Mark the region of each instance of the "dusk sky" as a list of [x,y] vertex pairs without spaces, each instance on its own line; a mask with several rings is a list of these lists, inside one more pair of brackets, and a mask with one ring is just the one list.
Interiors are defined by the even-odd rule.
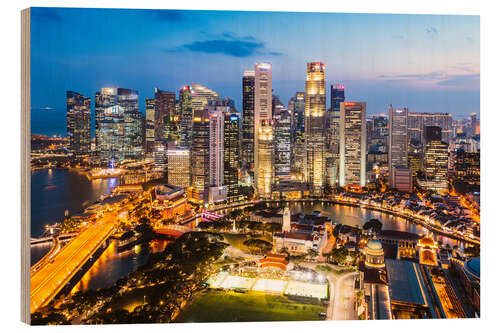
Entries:
[[273,66],[273,91],[285,105],[295,92],[304,90],[307,61],[323,61],[326,65],[327,100],[329,105],[329,85],[340,82],[346,86],[346,100],[367,102],[368,114],[385,113],[389,104],[399,107],[406,106],[413,112],[449,112],[460,119],[474,112],[479,113],[479,16],[403,15],[316,13],[201,11],[33,8],[31,20],[31,56],[32,108],[51,106],[57,110],[33,111],[32,133],[43,133],[44,126],[62,128],[53,131],[65,134],[65,90],[73,90],[91,97],[93,108],[95,92],[106,86],[117,86],[139,90],[140,108],[144,112],[144,98],[153,96],[154,87],[177,92],[184,84],[199,83],[235,100],[237,108],[241,112],[241,78],[245,70],[252,69],[255,62],[271,62]]

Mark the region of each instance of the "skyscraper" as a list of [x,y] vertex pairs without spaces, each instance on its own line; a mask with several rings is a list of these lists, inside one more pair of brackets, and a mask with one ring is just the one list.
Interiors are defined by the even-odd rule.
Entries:
[[425,182],[421,182],[420,184],[423,188],[436,190],[440,191],[444,191],[448,189],[447,176],[449,159],[448,150],[448,144],[441,139],[441,129],[437,126],[425,126],[425,137],[426,143],[424,151],[424,159],[423,164],[425,176]]
[[227,194],[228,200],[232,200],[239,195],[238,186],[238,181],[240,142],[240,117],[238,113],[230,112],[225,112],[224,117],[224,137],[223,158],[224,162],[223,169],[223,183],[227,188]]
[[193,188],[193,192],[192,196],[194,201],[201,203],[207,200],[208,196],[210,161],[210,116],[208,110],[194,110],[193,119],[193,127],[191,153],[191,184]]
[[117,88],[111,87],[109,88],[102,88],[100,92],[96,92],[95,99],[95,123],[96,149],[100,159],[101,163],[110,163],[114,164],[123,158],[123,110],[117,103]]
[[[269,126],[272,122],[272,67],[270,63],[256,63],[254,68],[255,76],[254,114],[254,138],[259,138],[259,140],[254,140],[254,178],[259,179],[256,183],[254,179],[258,196],[270,194],[270,185],[267,186],[267,176],[255,174],[257,172],[268,169],[268,163],[273,161],[273,158],[267,158],[269,146],[267,144],[267,139],[269,136]],[[264,156],[267,160],[262,162],[266,165],[259,165],[259,156]],[[264,123],[267,129],[262,132],[261,127]],[[262,144],[259,144],[260,136],[263,135]],[[259,151],[260,147],[266,151],[260,153]],[[271,137],[273,136],[271,126]],[[272,165],[270,169],[274,169]],[[263,181],[265,177],[266,182]]]
[[[408,108],[398,109],[394,109],[390,104],[389,109],[389,165],[390,185],[395,188],[395,178],[393,174],[395,170],[395,167],[404,168],[408,168],[408,130],[407,132],[408,124]],[[402,170],[400,173],[403,174]]]
[[442,130],[442,140],[449,144],[452,137],[452,126],[453,122],[452,115],[448,113],[408,113],[408,134],[409,140],[415,141],[420,143],[420,145],[425,146],[424,130],[426,126],[439,126]]
[[181,146],[186,147],[190,147],[192,139],[192,129],[193,113],[192,96],[191,89],[189,86],[185,86],[179,91],[179,96],[181,112],[181,122],[180,126],[181,132]]
[[257,195],[262,198],[271,198],[272,192],[272,185],[274,181],[274,125],[272,120],[262,120],[260,126],[258,126],[259,132],[257,139],[257,148],[258,156],[255,157],[258,159],[257,169],[255,171]]
[[88,156],[91,152],[91,115],[90,98],[87,98],[80,94],[72,91],[67,91],[66,95],[67,99],[67,135],[69,142],[69,146],[68,148],[71,154],[78,157]]
[[304,174],[306,162],[305,145],[305,96],[304,92],[297,92],[294,97],[291,98],[289,102],[288,108],[292,114],[292,124],[293,128],[292,133],[292,146],[291,150],[292,152],[291,171],[295,179],[302,181],[304,178]]
[[150,154],[154,151],[155,133],[155,99],[146,98],[146,120],[145,127],[146,153]]
[[304,131],[305,125],[305,92],[296,92],[295,96],[289,100],[288,109],[292,115],[292,120],[293,126],[295,130],[300,130]]
[[174,124],[173,124],[175,112],[176,96],[174,92],[163,91],[155,87],[155,136],[157,140],[163,138],[167,139],[171,139],[171,137],[169,138],[173,133]]
[[101,91],[96,93],[95,102],[95,106],[96,114],[95,118],[96,124],[96,146],[101,162],[112,166],[116,163],[126,158],[140,158],[143,153],[143,119],[138,107],[138,92],[130,89],[110,87],[112,88],[102,88]]
[[196,111],[203,111],[203,110],[209,101],[218,101],[219,96],[216,92],[208,88],[198,84],[194,83],[191,86],[192,104],[193,114],[195,110]]
[[167,176],[169,184],[185,188],[189,187],[191,185],[190,172],[190,152],[188,149],[176,147],[169,147],[166,154],[167,156]]
[[123,134],[124,138],[123,142],[124,146],[124,158],[131,159],[137,159],[143,157],[144,147],[143,141],[144,137],[144,132],[143,128],[144,124],[143,114],[139,111],[138,96],[138,91],[130,89],[118,88],[118,105],[123,109]]
[[277,180],[290,180],[291,160],[291,113],[283,106],[279,104],[274,112],[275,134],[274,143],[275,141],[275,175]]
[[320,62],[312,62],[307,64],[307,72],[305,98],[305,134],[306,156],[307,161],[305,174],[306,180],[313,194],[317,195],[321,194],[324,185],[326,168],[325,153],[325,124],[326,102],[325,83],[324,79],[325,75],[325,65]]
[[340,111],[340,103],[345,101],[345,96],[344,85],[336,84],[330,86],[331,98],[331,103],[329,119],[329,132],[330,134],[329,147],[335,159],[338,159],[339,145],[339,133]]
[[223,159],[224,155],[224,114],[228,107],[214,106],[207,105],[206,107],[209,113],[210,122],[209,125],[209,183],[210,187],[219,187],[223,185],[224,167]]
[[339,163],[339,186],[356,185],[364,187],[366,184],[366,102],[342,102],[340,105],[340,129],[339,138],[340,142]]

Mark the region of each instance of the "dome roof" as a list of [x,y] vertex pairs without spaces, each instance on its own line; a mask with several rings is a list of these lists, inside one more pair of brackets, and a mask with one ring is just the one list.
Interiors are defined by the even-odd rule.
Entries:
[[373,239],[369,241],[366,246],[368,250],[369,249],[374,251],[378,251],[382,250],[382,243],[378,240]]

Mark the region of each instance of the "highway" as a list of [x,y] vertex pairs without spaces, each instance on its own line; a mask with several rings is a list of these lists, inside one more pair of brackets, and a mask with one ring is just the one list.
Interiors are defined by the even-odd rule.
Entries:
[[48,261],[47,261],[32,274],[31,279],[31,313],[48,304],[72,278],[78,271],[113,232],[118,221],[118,212],[110,212],[83,231],[71,241]]

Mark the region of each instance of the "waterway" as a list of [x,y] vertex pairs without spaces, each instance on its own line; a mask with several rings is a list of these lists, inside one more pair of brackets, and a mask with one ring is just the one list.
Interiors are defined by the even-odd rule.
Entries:
[[45,225],[60,222],[64,219],[66,209],[71,214],[81,212],[85,206],[99,199],[100,195],[108,195],[117,184],[117,178],[100,179],[90,180],[82,173],[70,170],[46,169],[41,170],[32,171],[31,178],[31,237],[40,237],[43,233],[45,229]]

